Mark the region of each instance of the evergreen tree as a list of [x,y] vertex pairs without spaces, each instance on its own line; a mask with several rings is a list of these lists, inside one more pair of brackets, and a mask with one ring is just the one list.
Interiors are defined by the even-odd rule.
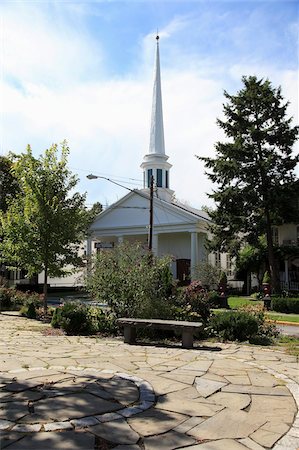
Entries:
[[218,125],[222,128],[228,138],[228,142],[216,142],[216,158],[199,157],[211,171],[206,174],[217,186],[210,196],[216,202],[216,209],[210,213],[213,222],[212,231],[214,235],[212,247],[222,251],[237,251],[243,241],[252,245],[257,245],[260,236],[266,235],[269,268],[274,289],[279,290],[279,280],[275,260],[272,235],[272,226],[281,224],[287,221],[296,220],[294,206],[298,199],[299,189],[294,170],[299,160],[299,155],[292,155],[293,146],[298,136],[298,127],[291,127],[292,118],[287,118],[288,101],[284,103],[280,88],[274,88],[268,80],[259,80],[253,76],[241,78],[244,86],[236,95],[224,94],[228,101],[224,106],[225,120],[217,120]]
[[0,212],[0,218],[3,239],[0,245],[0,261],[10,261],[12,267],[27,269],[29,276],[44,271],[44,308],[47,309],[47,284],[49,276],[62,276],[67,273],[66,266],[79,267],[82,263],[82,259],[77,253],[87,232],[90,223],[99,209],[99,204],[89,212],[85,205],[85,196],[73,191],[77,184],[78,180],[67,168],[68,147],[64,141],[61,148],[61,156],[56,144],[47,149],[44,155],[36,159],[33,155],[29,145],[26,153],[16,156],[13,166],[13,173],[21,189],[20,193],[10,200],[6,212]]

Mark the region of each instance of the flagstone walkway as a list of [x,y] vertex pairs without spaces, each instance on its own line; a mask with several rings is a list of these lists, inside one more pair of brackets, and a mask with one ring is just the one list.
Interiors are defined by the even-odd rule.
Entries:
[[299,446],[298,387],[299,367],[295,357],[274,349],[233,344],[207,344],[190,350],[174,347],[161,347],[124,344],[121,339],[68,336],[46,336],[44,332],[48,325],[19,317],[0,314],[0,415],[1,449],[18,450],[62,450],[66,449],[99,450],[168,450],[172,449],[205,450],[259,450],[272,448],[276,450],[297,450]]

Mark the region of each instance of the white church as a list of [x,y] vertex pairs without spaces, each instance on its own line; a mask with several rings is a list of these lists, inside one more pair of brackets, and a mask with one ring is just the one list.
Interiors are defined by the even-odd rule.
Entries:
[[[141,167],[143,174],[143,189],[133,190],[98,215],[90,229],[91,234],[87,244],[87,255],[97,250],[102,251],[106,248],[111,248],[125,241],[138,241],[147,246],[149,231],[151,234],[152,250],[156,256],[171,255],[172,259],[172,272],[174,277],[182,282],[195,276],[196,266],[202,261],[206,261],[208,256],[205,247],[205,242],[208,233],[207,226],[210,220],[206,213],[177,202],[174,197],[174,192],[171,188],[170,177],[171,165],[165,152],[161,85],[159,46],[159,35],[157,40],[150,135],[149,152],[143,156]],[[152,178],[154,185],[152,193],[150,188]],[[152,205],[152,222],[149,216]],[[97,176],[89,175],[90,180]]]

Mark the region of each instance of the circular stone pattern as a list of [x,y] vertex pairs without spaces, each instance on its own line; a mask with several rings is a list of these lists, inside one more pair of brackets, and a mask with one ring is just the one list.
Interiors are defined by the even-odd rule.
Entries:
[[124,373],[120,373],[108,370],[82,369],[74,367],[65,370],[37,369],[29,370],[23,369],[18,372],[13,380],[6,378],[1,378],[0,403],[0,431],[10,431],[23,433],[45,431],[53,431],[73,429],[87,427],[122,418],[127,418],[150,408],[155,403],[155,396],[152,386],[141,378]]

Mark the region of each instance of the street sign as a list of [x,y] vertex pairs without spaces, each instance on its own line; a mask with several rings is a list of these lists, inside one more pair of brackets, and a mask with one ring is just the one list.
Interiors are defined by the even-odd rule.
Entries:
[[114,243],[112,242],[96,242],[94,245],[95,248],[98,249],[110,249],[114,247]]

